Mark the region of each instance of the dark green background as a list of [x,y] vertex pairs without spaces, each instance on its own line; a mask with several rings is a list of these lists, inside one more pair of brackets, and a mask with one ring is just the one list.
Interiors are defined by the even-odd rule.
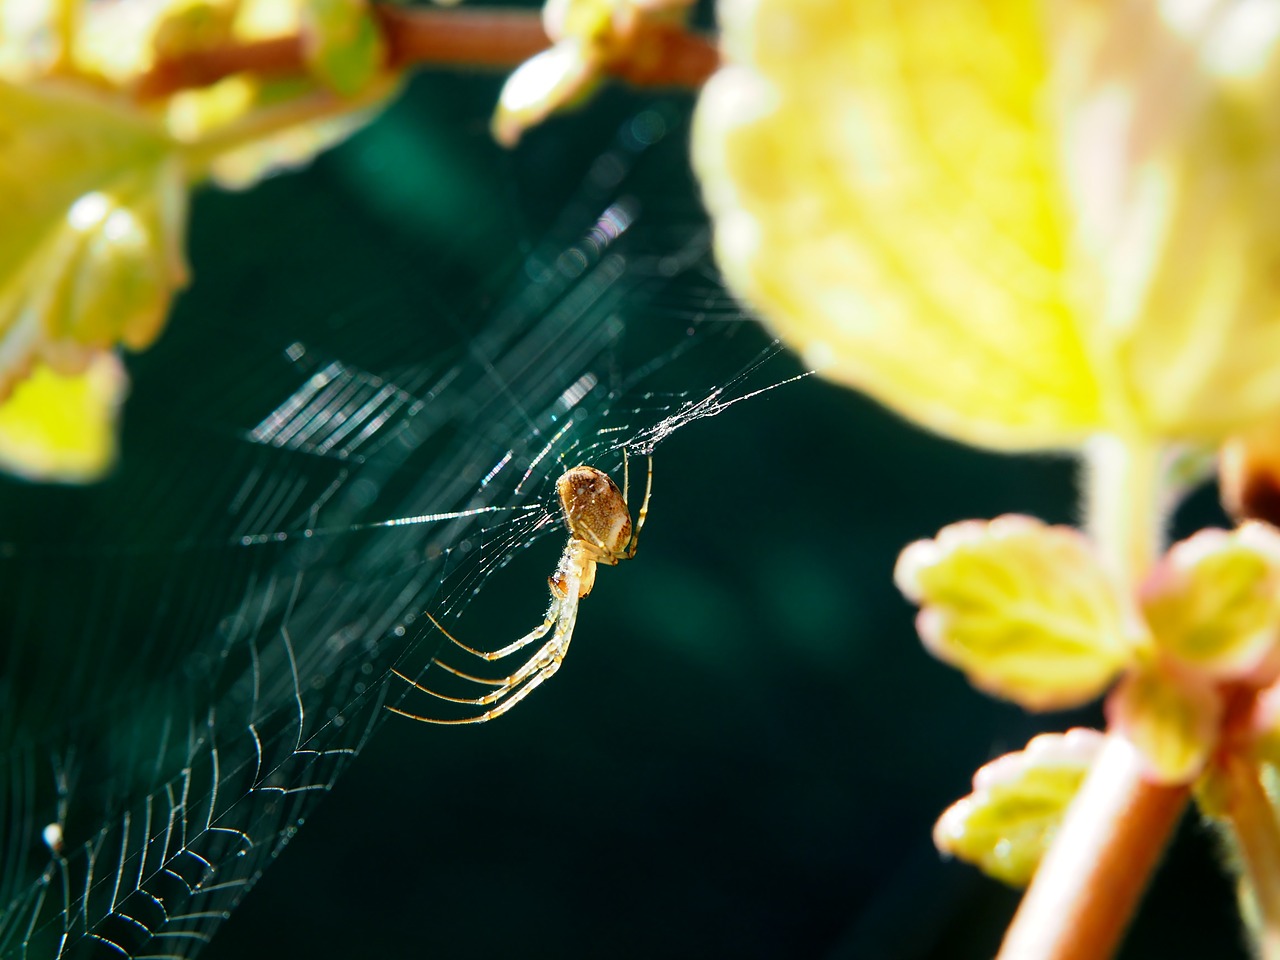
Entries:
[[[992,955],[1017,898],[963,865],[941,863],[928,836],[934,816],[966,790],[973,769],[1035,733],[1095,716],[1034,718],[982,696],[923,652],[911,629],[913,612],[891,586],[891,569],[901,546],[953,520],[1019,511],[1066,523],[1073,518],[1073,469],[1064,459],[989,457],[922,434],[849,392],[810,378],[686,428],[659,449],[652,516],[636,561],[602,573],[583,608],[572,653],[556,680],[498,723],[458,729],[389,722],[205,955],[211,958],[267,956],[975,958]],[[388,247],[428,263],[461,242],[496,264],[553,217],[614,129],[648,99],[615,92],[535,133],[509,158],[488,145],[482,130],[495,82],[425,76],[386,118],[306,173],[239,198],[208,194],[196,205],[193,249],[198,275],[212,273],[227,248],[266,285],[283,287],[300,337],[345,303],[313,305],[272,265],[277,251],[253,249],[253,223],[264,215],[305,222],[323,209],[346,228],[296,241],[314,270],[341,272],[358,315],[367,286],[348,268],[353,249]],[[1167,865],[1125,954],[1126,958],[1239,956],[1230,891],[1212,863],[1203,829],[1191,826]],[[491,582],[469,615],[471,636],[514,637],[536,621],[560,543],[553,537]],[[683,129],[668,142],[669,187],[645,198],[651,214],[692,232],[699,217],[684,171]],[[201,277],[174,322],[199,322]],[[1191,520],[1215,518],[1211,497],[1200,497]],[[264,305],[245,302],[246,323]]]
[[[1022,746],[1034,732],[1098,720],[1093,713],[1035,718],[984,697],[922,651],[890,575],[900,547],[954,520],[1018,511],[1068,523],[1074,514],[1072,464],[1057,458],[1004,458],[973,452],[916,431],[859,397],[811,377],[684,428],[658,449],[652,516],[635,561],[603,571],[581,611],[573,651],[556,679],[500,721],[466,729],[388,721],[203,955],[213,960],[274,957],[973,958],[992,956],[1017,897],[965,866],[941,862],[929,839],[932,822],[986,759]],[[395,324],[448,322],[462,331],[485,324],[483,289],[553,225],[616,128],[653,100],[610,90],[581,112],[551,122],[511,155],[492,147],[484,131],[497,80],[424,74],[385,117],[303,173],[275,178],[241,196],[205,190],[194,203],[190,251],[196,278],[171,317],[172,338],[182,330],[225,330],[225,354],[207,356],[208,369],[173,369],[164,343],[131,361],[135,389],[126,417],[144,420],[178,383],[224,382],[246,339],[315,342],[358,364],[362,345],[400,336]],[[1123,957],[1241,957],[1229,887],[1214,865],[1204,828],[1186,826]],[[466,615],[469,640],[514,638],[537,622],[560,536],[547,538],[492,578]],[[674,128],[639,186],[654,236],[684,244],[703,222],[684,159],[688,100],[662,100]],[[139,531],[174,529],[162,499],[137,506]],[[124,468],[166,454],[126,427]],[[1183,520],[1187,529],[1217,517],[1211,495],[1200,494]],[[738,337],[767,337],[717,304],[721,323],[742,323]],[[645,308],[673,313],[701,308],[688,297]],[[779,380],[800,368],[783,360],[771,366]],[[211,395],[210,422],[224,415]]]

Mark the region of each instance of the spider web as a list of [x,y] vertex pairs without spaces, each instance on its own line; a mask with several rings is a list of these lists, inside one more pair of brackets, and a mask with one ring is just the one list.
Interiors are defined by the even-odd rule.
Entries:
[[[7,641],[1,663],[0,958],[85,956],[190,957],[206,944],[384,720],[414,692],[389,671],[420,675],[443,638],[422,612],[456,618],[494,573],[545,535],[562,536],[553,485],[565,468],[586,461],[618,476],[624,453],[652,454],[673,432],[787,379],[792,373],[755,331],[740,325],[707,264],[705,230],[673,221],[661,207],[662,181],[645,196],[643,169],[654,153],[683,153],[663,132],[680,118],[650,110],[626,122],[542,240],[477,284],[482,294],[463,306],[439,302],[438,274],[415,277],[405,262],[382,291],[354,305],[327,303],[328,326],[299,323],[264,296],[248,309],[232,298],[217,324],[186,323],[180,309],[162,346],[137,361],[122,466],[109,481],[86,491],[9,485],[0,548],[0,609]],[[203,272],[193,297],[217,297],[216,264]]]

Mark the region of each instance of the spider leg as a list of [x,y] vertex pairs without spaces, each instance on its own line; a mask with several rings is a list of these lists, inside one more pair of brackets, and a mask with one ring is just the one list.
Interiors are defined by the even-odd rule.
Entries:
[[[495,701],[511,689],[511,677],[495,680],[472,676],[459,671],[440,661],[433,660],[433,662],[447,671],[467,680],[480,684],[489,684],[499,688],[482,698],[461,698],[443,694],[413,680],[395,668],[391,668],[391,673],[419,691],[442,700],[459,703],[480,705]],[[426,719],[391,706],[386,707],[393,712],[419,719]]]
[[631,539],[624,554],[624,558],[629,559],[635,556],[638,544],[638,539],[647,517],[652,487],[653,471],[653,456],[648,454],[648,470],[645,493]]
[[[518,671],[510,676],[497,680],[475,677],[453,669],[449,665],[434,661],[449,672],[473,682],[493,685],[497,688],[480,697],[471,698],[457,697],[441,693],[413,680],[394,668],[391,672],[421,692],[445,701],[470,705],[485,705],[499,701],[546,666],[551,646],[550,641]],[[411,713],[392,706],[386,707],[393,712],[427,722],[472,722],[437,720]]]
[[[431,663],[458,677],[468,681],[497,688],[484,696],[476,698],[460,698],[438,692],[412,679],[397,669],[392,668],[391,672],[418,690],[440,699],[459,703],[481,705],[495,702],[538,670],[556,641],[553,639],[536,652],[528,661],[513,673],[503,678],[485,678],[466,673],[437,658],[433,658]],[[506,656],[545,634],[556,618],[555,614],[559,609],[559,599],[553,601],[548,613],[548,618],[542,625],[511,645],[498,651],[490,652],[476,650],[465,645],[448,633],[430,613],[426,614],[435,626],[451,641],[466,651],[487,660],[496,660]]]
[[413,684],[419,689],[437,698],[457,703],[481,705],[497,702],[544,667],[549,658],[554,652],[556,642],[553,638],[536,651],[518,670],[504,678],[492,679],[475,677],[457,670],[439,661],[433,661],[451,673],[468,680],[492,686],[496,688],[488,693],[476,698],[462,698],[443,694],[419,684]]
[[464,672],[437,658],[433,658],[431,664],[437,666],[454,675],[466,680],[483,685],[497,686],[501,686],[505,684],[505,679],[499,678],[498,679],[479,677]]
[[525,684],[506,699],[490,710],[476,717],[463,722],[479,723],[492,719],[505,713],[526,697],[535,689],[556,673],[563,661],[563,654],[558,652]]
[[543,622],[521,638],[495,651],[483,651],[464,644],[450,633],[428,612],[423,612],[438,630],[457,647],[475,656],[490,661],[501,659],[544,636],[557,619],[559,603],[559,599],[554,597]]
[[420,684],[408,681],[416,688],[435,697],[453,702],[478,705],[497,703],[494,707],[476,716],[453,719],[439,719],[416,714],[391,706],[386,709],[400,715],[423,722],[446,725],[482,723],[505,713],[553,675],[560,667],[572,638],[578,606],[576,583],[570,583],[572,589],[565,601],[558,605],[559,612],[554,635],[519,670],[499,682],[502,686],[479,698],[456,698],[440,694]]
[[418,684],[413,684],[417,689],[439,699],[456,703],[482,706],[497,702],[545,667],[548,655],[552,651],[550,641],[516,672],[505,678],[494,680],[473,677],[451,669],[447,665],[439,664],[449,671],[467,679],[480,683],[493,685],[497,688],[479,697],[458,697],[447,695]]
[[[391,672],[418,690],[434,697],[452,702],[481,705],[496,701],[535,672],[551,645],[550,641],[518,670],[504,678],[495,679],[480,677],[462,671],[437,658],[431,659],[433,664],[456,676],[468,681],[497,688],[485,696],[477,698],[459,698],[440,693],[411,678],[394,667]],[[559,609],[559,601],[556,597],[549,608],[546,620],[538,627],[514,643],[497,651],[479,651],[460,642],[451,634],[427,611],[426,616],[453,643],[465,651],[483,659],[493,661],[506,656],[544,635],[554,622]],[[423,720],[427,719],[393,707],[387,707],[393,712]]]
[[549,660],[541,664],[539,669],[527,682],[512,693],[495,707],[476,716],[452,719],[440,719],[415,714],[390,706],[386,707],[390,711],[418,721],[442,725],[476,724],[485,722],[501,715],[513,707],[558,670],[563,658],[562,654],[557,653]]

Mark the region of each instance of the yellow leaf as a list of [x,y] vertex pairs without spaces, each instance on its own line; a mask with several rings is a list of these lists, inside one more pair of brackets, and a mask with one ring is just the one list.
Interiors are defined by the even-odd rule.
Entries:
[[351,96],[366,88],[381,70],[386,52],[380,29],[365,0],[305,0],[302,10],[304,29],[304,54],[313,74],[340,95]]
[[916,623],[924,644],[935,656],[960,668],[978,688],[1036,710],[1056,709],[1079,705],[1099,695],[1128,661],[1140,634],[1130,614],[1095,559],[1087,540],[1071,527],[1049,527],[1031,517],[1007,516],[989,522],[969,521],[948,526],[933,540],[918,541],[904,549],[895,571],[895,582],[907,597],[923,606]]
[[544,29],[549,37],[556,41],[572,38],[585,42],[601,41],[606,39],[614,21],[629,4],[627,0],[546,0],[541,11]]
[[190,53],[214,48],[226,44],[232,39],[237,4],[232,0],[172,0],[157,12],[150,44],[153,55],[166,59],[178,58]]
[[2,396],[33,360],[42,359],[66,370],[75,370],[97,352],[120,343],[136,350],[149,345],[161,331],[172,294],[188,277],[181,251],[187,200],[185,178],[176,147],[156,125],[141,115],[91,94],[53,86],[18,87],[0,81],[0,209],[5,211],[4,231],[0,231],[0,392]]
[[1247,676],[1262,686],[1274,679],[1280,661],[1280,534],[1265,524],[1251,522],[1232,532],[1206,529],[1172,547],[1143,585],[1140,601],[1157,647],[1184,665],[1217,679],[1239,679]]
[[1167,784],[1189,783],[1201,772],[1217,743],[1223,708],[1221,699],[1211,685],[1199,677],[1165,668],[1152,668],[1131,672],[1107,698],[1108,725],[1134,744],[1145,760],[1149,774],[1157,782]]
[[973,779],[974,792],[947,808],[934,828],[934,841],[941,851],[973,864],[994,878],[1017,887],[1028,883],[1057,831],[1065,811],[1078,790],[1105,737],[1097,731],[1079,728],[1062,735],[1050,733],[1033,738],[1024,750],[997,758],[977,771]]
[[1133,4],[1121,8],[1079,0],[1049,7],[1016,0],[894,2],[890,0],[721,0],[727,67],[705,87],[694,126],[694,158],[715,223],[717,255],[728,281],[808,363],[923,425],[967,442],[1006,449],[1073,446],[1095,431],[1210,442],[1280,410],[1280,289],[1274,281],[1280,233],[1280,108],[1276,17],[1260,17],[1254,4]]
[[117,357],[111,353],[98,353],[81,373],[63,376],[44,365],[37,366],[0,408],[0,468],[29,480],[80,483],[97,480],[109,470],[117,456],[116,430],[118,413],[127,389],[128,380]]

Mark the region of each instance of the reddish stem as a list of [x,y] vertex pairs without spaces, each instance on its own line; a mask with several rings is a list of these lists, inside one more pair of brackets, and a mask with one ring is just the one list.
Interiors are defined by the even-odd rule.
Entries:
[[458,9],[402,8],[378,4],[374,9],[381,23],[388,50],[388,63],[392,68],[425,63],[441,65],[499,68],[515,66],[549,46],[550,41],[544,31],[540,14],[536,11],[494,8]]
[[1138,751],[1124,739],[1112,733],[1068,811],[1061,828],[1039,868],[1007,933],[997,960],[1101,960],[1114,953],[1187,802],[1189,786],[1158,786],[1145,779]]
[[[457,9],[403,8],[380,4],[373,6],[387,45],[387,66],[392,69],[423,65],[501,69],[512,68],[550,45],[538,11],[495,8]],[[157,61],[134,89],[138,100],[156,99],[186,88],[205,86],[236,73],[250,72],[263,76],[301,75],[306,69],[302,35],[290,36],[185,53],[181,57]],[[628,55],[608,65],[608,73],[637,85],[697,88],[720,64],[713,40],[677,29],[656,27],[645,32]]]

